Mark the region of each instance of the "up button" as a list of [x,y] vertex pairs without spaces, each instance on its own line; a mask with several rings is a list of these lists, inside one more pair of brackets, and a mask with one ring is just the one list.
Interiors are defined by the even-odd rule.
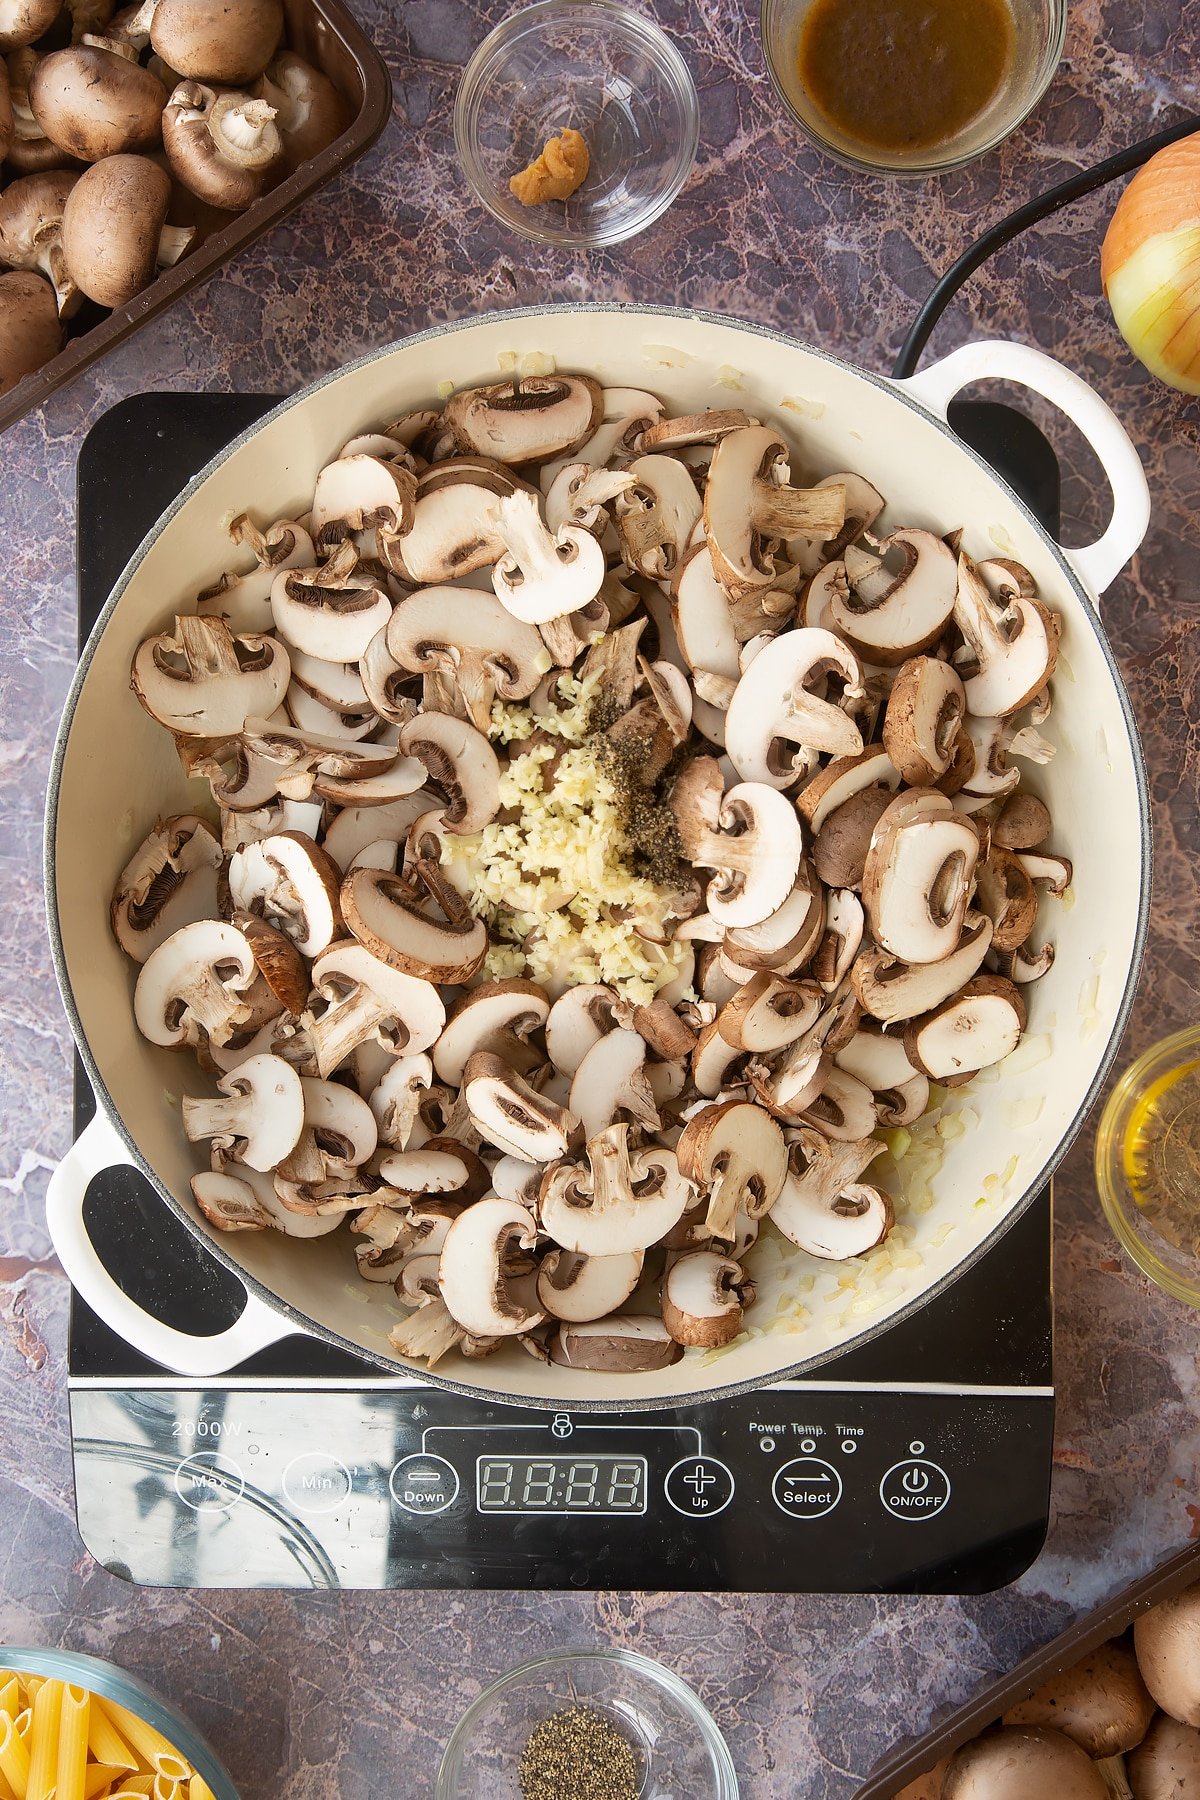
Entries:
[[911,1522],[932,1518],[942,1511],[951,1497],[951,1482],[941,1466],[921,1456],[924,1445],[916,1443],[910,1446],[910,1457],[893,1465],[885,1474],[880,1484],[879,1493],[882,1506],[891,1516]]

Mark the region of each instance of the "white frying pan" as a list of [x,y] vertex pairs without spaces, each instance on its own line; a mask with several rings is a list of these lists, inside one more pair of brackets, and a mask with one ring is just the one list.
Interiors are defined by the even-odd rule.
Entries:
[[[1130,707],[1097,617],[1097,600],[1138,546],[1149,518],[1148,492],[1136,453],[1110,410],[1081,380],[1035,350],[1000,342],[969,344],[909,381],[891,383],[772,333],[699,313],[595,306],[515,311],[428,332],[373,354],[286,401],[209,465],[157,525],[130,563],[87,644],[64,713],[53,765],[46,834],[46,887],[58,980],[101,1110],[51,1182],[50,1227],[64,1267],[95,1310],[142,1352],[179,1372],[210,1374],[297,1330],[351,1349],[393,1374],[404,1370],[387,1341],[398,1312],[390,1288],[358,1279],[348,1232],[308,1243],[269,1233],[218,1234],[193,1208],[188,1177],[202,1164],[180,1129],[178,1092],[204,1086],[194,1062],[147,1046],[132,1022],[133,970],[109,935],[108,902],[115,875],[157,816],[194,809],[199,795],[184,782],[170,740],[129,693],[130,658],[141,638],[164,627],[230,560],[224,520],[243,508],[265,521],[307,509],[317,471],[353,433],[435,399],[441,384],[483,382],[534,354],[596,374],[605,384],[651,388],[678,414],[735,404],[781,427],[794,445],[797,478],[853,467],[888,498],[884,522],[965,529],[964,547],[977,558],[1005,553],[1026,564],[1064,625],[1049,735],[1058,755],[1027,784],[1045,797],[1056,825],[1051,845],[1074,859],[1074,904],[1050,918],[1058,955],[1050,972],[1030,989],[1027,1042],[993,1078],[950,1097],[968,1127],[947,1140],[940,1168],[900,1202],[912,1242],[882,1275],[869,1264],[819,1264],[794,1252],[811,1284],[785,1315],[768,1299],[749,1315],[752,1332],[715,1357],[693,1352],[663,1372],[621,1377],[542,1366],[515,1346],[480,1363],[448,1358],[432,1379],[489,1398],[549,1407],[636,1409],[735,1392],[806,1371],[917,1309],[981,1256],[1045,1184],[1091,1106],[1121,1035],[1143,946],[1149,893],[1150,836],[1145,776]],[[984,376],[1018,381],[1058,403],[1095,447],[1114,491],[1114,517],[1102,537],[1088,548],[1065,552],[945,422],[945,408],[958,389]],[[237,1324],[217,1338],[193,1339],[142,1314],[104,1270],[82,1226],[83,1197],[93,1172],[127,1161],[144,1171],[174,1212],[245,1285],[248,1303]]]

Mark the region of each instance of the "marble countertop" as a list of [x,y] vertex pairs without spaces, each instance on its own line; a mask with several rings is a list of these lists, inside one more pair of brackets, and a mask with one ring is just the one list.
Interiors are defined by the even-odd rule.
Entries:
[[[1043,1555],[1013,1590],[971,1599],[636,1595],[170,1593],[133,1590],[96,1567],[75,1534],[64,1393],[65,1284],[41,1223],[47,1173],[70,1140],[69,1038],[50,967],[40,892],[41,811],[50,747],[74,657],[73,485],[76,454],[88,426],[124,395],[153,388],[291,389],[367,349],[435,320],[508,304],[597,298],[694,304],[779,327],[883,372],[931,281],[978,230],[1018,201],[1197,104],[1200,15],[1169,0],[1074,0],[1065,62],[1035,117],[995,156],[942,182],[899,185],[849,174],[819,158],[785,119],[764,73],[756,11],[746,0],[665,0],[651,10],[678,36],[701,91],[699,162],[680,199],[656,231],[604,255],[545,253],[503,235],[459,188],[449,117],[459,67],[504,6],[448,0],[356,0],[394,75],[395,115],[380,146],[270,236],[4,437],[0,506],[4,565],[0,614],[0,899],[11,958],[0,999],[0,1641],[61,1644],[110,1657],[143,1675],[187,1708],[219,1748],[245,1800],[354,1800],[383,1791],[428,1800],[440,1749],[462,1707],[493,1676],[549,1644],[620,1643],[664,1660],[694,1684],[729,1737],[746,1800],[843,1800],[894,1739],[917,1732],[1026,1650],[1200,1530],[1200,1385],[1195,1318],[1154,1290],[1121,1259],[1098,1214],[1085,1132],[1057,1181],[1056,1255],[1059,1409],[1052,1529]],[[982,332],[1036,342],[1087,377],[1124,418],[1147,466],[1155,515],[1141,552],[1104,601],[1104,614],[1145,739],[1157,840],[1152,941],[1123,1059],[1193,1018],[1200,981],[1196,928],[1198,646],[1194,522],[1200,507],[1199,410],[1147,377],[1120,342],[1099,291],[1098,248],[1112,193],[1079,204],[997,258],[972,281],[937,333],[935,351]],[[1055,434],[1068,468],[1069,542],[1094,536],[1105,506],[1096,469],[1067,428]]]

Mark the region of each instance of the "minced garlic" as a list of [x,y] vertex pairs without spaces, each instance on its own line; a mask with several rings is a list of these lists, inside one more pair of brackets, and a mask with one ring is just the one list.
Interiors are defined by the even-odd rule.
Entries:
[[572,741],[585,732],[590,699],[583,684],[568,678],[562,683],[568,706],[560,713],[534,717],[526,708],[506,707],[493,714],[493,737],[519,743],[541,728],[573,746],[560,751],[543,741],[513,756],[500,777],[500,816],[477,835],[446,838],[443,858],[461,869],[462,885],[475,912],[487,920],[493,942],[485,967],[493,980],[522,976],[558,990],[571,984],[602,982],[613,986],[635,1003],[644,1004],[673,980],[686,959],[686,945],[669,942],[671,922],[680,917],[680,895],[631,872],[628,862],[629,845],[618,796],[592,745]]

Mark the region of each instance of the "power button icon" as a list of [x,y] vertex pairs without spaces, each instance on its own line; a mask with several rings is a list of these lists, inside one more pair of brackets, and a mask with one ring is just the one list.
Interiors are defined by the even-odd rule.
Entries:
[[951,1480],[940,1466],[925,1458],[911,1457],[892,1466],[883,1477],[879,1489],[880,1503],[891,1516],[910,1522],[932,1518],[942,1511],[951,1497]]

